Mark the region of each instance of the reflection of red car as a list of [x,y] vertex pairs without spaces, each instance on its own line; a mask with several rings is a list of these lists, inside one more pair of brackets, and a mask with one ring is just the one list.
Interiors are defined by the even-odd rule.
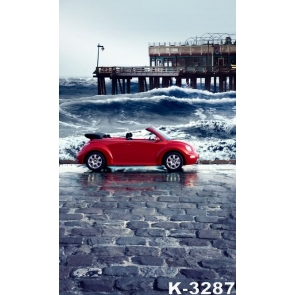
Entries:
[[104,173],[102,174],[89,172],[87,179],[83,176],[81,180],[83,186],[88,187],[95,187],[99,190],[109,191],[122,190],[138,190],[142,191],[151,190],[158,190],[158,183],[165,183],[177,184],[179,188],[179,186],[197,186],[198,178],[197,172],[189,172],[181,173],[177,172],[171,173],[165,173],[161,172],[150,172],[137,174],[128,172],[123,174],[119,173]]
[[90,139],[77,154],[77,159],[80,164],[86,164],[88,168],[94,171],[98,171],[107,166],[159,166],[163,165],[170,171],[178,171],[184,165],[189,165],[197,163],[199,155],[190,144],[182,141],[173,140],[154,127],[148,127],[149,134],[147,138],[136,139],[132,138],[132,133],[127,133],[125,137],[110,137],[110,135],[102,133],[90,134],[85,134],[86,137]]

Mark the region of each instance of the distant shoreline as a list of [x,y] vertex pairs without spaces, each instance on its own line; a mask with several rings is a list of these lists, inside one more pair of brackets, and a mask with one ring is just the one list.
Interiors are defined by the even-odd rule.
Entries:
[[[236,159],[231,159],[233,160],[200,160],[198,164],[234,164],[235,166],[236,162]],[[78,164],[78,162],[74,160],[63,160],[59,159],[59,164]]]

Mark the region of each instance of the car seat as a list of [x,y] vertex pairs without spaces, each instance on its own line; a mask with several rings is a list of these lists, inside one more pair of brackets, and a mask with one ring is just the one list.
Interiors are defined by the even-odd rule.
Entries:
[[126,133],[126,140],[132,140],[132,135],[134,135],[130,132],[128,133]]

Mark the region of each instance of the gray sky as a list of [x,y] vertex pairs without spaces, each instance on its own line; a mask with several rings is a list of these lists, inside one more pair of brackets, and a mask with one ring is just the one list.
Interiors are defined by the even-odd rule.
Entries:
[[149,64],[148,47],[148,42],[183,42],[190,37],[199,37],[206,33],[223,33],[236,34],[236,0],[187,0],[183,1],[175,0],[151,0],[147,1],[129,0],[59,0],[59,77],[69,76],[92,77],[92,73],[95,69],[97,60],[97,46],[99,42],[106,50],[99,52],[99,66],[140,66]]

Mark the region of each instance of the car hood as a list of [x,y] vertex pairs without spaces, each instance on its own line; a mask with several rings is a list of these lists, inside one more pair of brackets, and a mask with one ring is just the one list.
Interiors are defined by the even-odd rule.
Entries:
[[183,140],[176,140],[172,139],[168,141],[179,143],[186,144],[191,146],[192,145]]

